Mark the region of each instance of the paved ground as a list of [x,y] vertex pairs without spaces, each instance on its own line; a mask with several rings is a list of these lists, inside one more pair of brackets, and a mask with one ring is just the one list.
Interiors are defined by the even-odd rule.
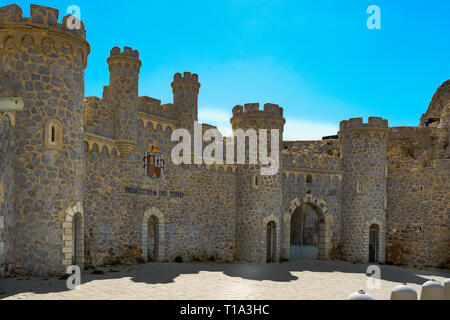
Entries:
[[391,290],[399,283],[406,282],[415,288],[420,295],[420,286],[429,279],[433,278],[442,282],[450,276],[450,272],[442,270],[420,270],[381,265],[381,289],[371,289],[367,287],[367,265],[328,261],[295,261],[286,263],[266,265],[244,264],[158,263],[104,268],[105,275],[93,275],[91,270],[83,271],[80,287],[74,290],[67,290],[66,280],[38,278],[10,278],[0,280],[0,299],[151,299],[158,300],[185,299],[192,300],[203,299],[207,300],[220,299],[265,299],[269,300],[286,299],[290,300],[305,299],[345,299],[351,293],[363,288],[377,299],[389,299]]

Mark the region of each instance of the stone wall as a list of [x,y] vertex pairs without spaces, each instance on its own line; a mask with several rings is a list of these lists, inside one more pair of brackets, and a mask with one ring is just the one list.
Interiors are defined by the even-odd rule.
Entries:
[[5,270],[8,271],[8,263],[13,260],[9,258],[12,252],[12,228],[14,220],[13,207],[14,209],[14,134],[11,117],[0,113],[0,277],[2,276]]
[[368,123],[363,123],[362,118],[356,118],[341,122],[339,135],[341,140],[342,167],[344,172],[342,188],[342,227],[341,234],[343,242],[344,256],[346,260],[365,263],[369,261],[369,229],[371,225],[378,225],[378,255],[375,260],[383,263],[385,259],[385,224],[387,163],[388,125],[387,120],[375,117],[370,117]]
[[433,166],[412,172],[407,172],[398,169],[390,171],[388,182],[388,208],[386,216],[387,237],[386,252],[386,261],[392,263],[413,266],[419,266],[450,267],[450,205],[449,201],[450,187],[450,159],[436,161]]
[[107,138],[114,139],[113,111],[115,111],[105,104],[104,100],[97,97],[86,97],[84,101],[85,105],[85,131],[99,135]]
[[[279,261],[281,244],[282,193],[282,178],[281,167],[274,175],[261,175],[261,164],[250,164],[250,154],[258,154],[255,146],[251,146],[246,138],[245,147],[245,164],[237,164],[236,177],[237,198],[236,209],[236,258],[245,261],[263,263],[267,261],[267,223],[275,222],[275,262]],[[233,130],[241,129],[245,131],[249,129],[267,129],[267,145],[268,155],[270,155],[272,143],[270,129],[279,129],[279,140],[275,142],[278,146],[278,150],[281,150],[282,137],[285,120],[283,116],[283,109],[274,104],[265,104],[263,110],[259,109],[259,103],[250,103],[243,106],[238,105],[233,108],[233,116],[231,120]],[[256,186],[254,182],[255,177],[259,181]],[[281,166],[281,158],[276,165]],[[258,130],[257,134],[258,140],[260,132]]]
[[[145,211],[154,207],[164,216],[164,247],[167,251],[159,254],[171,262],[177,255],[187,260],[194,258],[205,259],[212,257],[218,260],[232,261],[234,252],[235,206],[236,201],[235,178],[233,172],[192,165],[174,166],[170,160],[170,153],[174,142],[170,141],[171,129],[162,130],[161,126],[154,128],[150,125],[145,128],[141,126],[137,128],[138,143],[136,148],[125,160],[106,154],[106,150],[98,154],[96,146],[86,157],[85,192],[86,263],[99,264],[118,259],[124,261],[135,262],[141,257],[142,223]],[[149,178],[144,171],[142,158],[150,145],[158,145],[166,161],[164,176],[159,178]],[[134,194],[125,192],[125,187],[130,187],[157,191],[158,195]],[[183,193],[183,197],[172,197],[171,192]],[[167,191],[167,195],[160,195],[159,191]]]
[[449,268],[450,260],[450,229],[449,186],[448,127],[422,126],[420,127],[403,127],[391,128],[388,156],[389,171],[387,184],[388,208],[386,217],[387,221],[387,236],[386,261],[390,263],[401,264],[412,266],[439,266]]
[[[22,10],[16,5],[0,8],[0,71],[12,80],[13,95],[24,98],[24,110],[16,113],[14,181],[15,179],[14,232],[12,261],[13,267],[24,273],[43,274],[53,274],[62,272],[61,261],[72,253],[68,252],[63,254],[62,225],[65,220],[64,210],[82,200],[81,178],[82,176],[84,108],[84,72],[89,51],[89,46],[85,39],[84,26],[79,30],[68,30],[65,25],[66,17],[58,24],[58,10],[41,6],[31,5],[31,18],[22,17]],[[48,123],[61,124],[55,127],[55,143],[50,145],[46,133]]]
[[[290,252],[291,219],[293,211],[289,209],[294,199],[299,199],[301,202],[296,204],[294,210],[302,203],[306,203],[310,204],[318,210],[320,214],[327,218],[322,222],[326,223],[326,247],[324,247],[323,258],[330,259],[330,249],[338,247],[340,242],[341,220],[341,204],[342,189],[341,178],[337,175],[323,173],[319,174],[311,169],[303,168],[302,173],[294,173],[284,172],[282,185],[283,195],[283,215],[281,231],[282,245],[281,255],[285,258],[290,258]],[[325,210],[318,204],[307,202],[303,199],[309,195],[325,203],[327,210]],[[312,180],[308,183],[306,177],[310,175]]]
[[[84,71],[90,49],[83,23],[80,30],[67,30],[67,16],[58,24],[58,9],[31,5],[31,18],[23,17],[22,11],[16,4],[0,8],[0,96],[24,98],[24,109],[12,117],[3,115],[0,124],[0,264],[7,273],[50,275],[61,273],[71,263],[95,265],[113,261],[135,262],[148,257],[146,250],[158,241],[156,260],[190,259],[267,262],[267,225],[275,221],[276,261],[280,257],[289,258],[290,217],[303,202],[320,211],[320,258],[337,258],[360,262],[368,261],[369,226],[379,225],[379,262],[385,262],[385,232],[387,236],[386,261],[396,263],[418,265],[449,266],[449,187],[448,80],[440,87],[418,127],[389,128],[385,119],[371,117],[366,124],[359,118],[341,122],[340,139],[317,141],[283,141],[283,109],[273,104],[265,104],[261,111],[257,102],[234,107],[231,122],[234,129],[279,129],[280,169],[275,175],[262,176],[260,165],[248,164],[250,150],[246,151],[246,165],[175,165],[171,162],[172,132],[178,128],[192,129],[198,116],[199,76],[188,72],[175,74],[172,84],[174,103],[163,104],[157,99],[138,95],[140,61],[138,52],[128,47],[111,49],[109,60],[110,84],[104,87],[103,98],[84,97]],[[150,145],[158,145],[165,159],[165,172],[161,178],[151,178],[145,173],[143,158]],[[440,116],[442,121],[426,127],[425,119]],[[213,126],[205,125],[203,131]]]

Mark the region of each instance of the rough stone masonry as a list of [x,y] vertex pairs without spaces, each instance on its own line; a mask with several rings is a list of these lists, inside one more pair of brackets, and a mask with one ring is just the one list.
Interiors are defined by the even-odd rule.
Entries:
[[[188,72],[175,74],[172,84],[173,103],[162,104],[158,99],[139,95],[138,86],[141,61],[137,50],[113,47],[107,60],[111,79],[100,97],[84,97],[84,74],[90,49],[83,22],[75,31],[66,28],[67,16],[59,23],[59,10],[31,4],[30,17],[23,17],[22,9],[16,5],[0,7],[0,98],[22,98],[24,104],[23,111],[0,112],[0,269],[3,275],[57,275],[73,264],[84,266],[117,261],[121,262],[190,260],[266,262],[278,262],[282,259],[338,259],[350,261],[450,267],[449,136],[450,81],[446,81],[437,91],[418,127],[389,127],[387,120],[371,116],[366,123],[360,118],[342,121],[338,135],[321,141],[284,141],[282,135],[285,122],[282,107],[266,103],[262,109],[255,103],[234,106],[231,121],[233,129],[280,129],[280,170],[273,176],[260,175],[261,166],[256,164],[173,165],[169,155],[176,142],[171,140],[171,133],[178,128],[192,129],[198,117],[199,76]],[[151,175],[142,160],[147,154],[151,160],[151,169],[160,173]]]

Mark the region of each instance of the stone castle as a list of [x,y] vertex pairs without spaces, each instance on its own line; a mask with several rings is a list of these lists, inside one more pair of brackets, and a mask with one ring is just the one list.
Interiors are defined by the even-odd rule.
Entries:
[[[197,100],[200,88],[198,76],[189,72],[175,74],[173,82],[173,103],[163,104],[158,99],[138,95],[138,85],[141,63],[137,50],[113,48],[108,59],[110,78],[101,98],[84,96],[84,74],[90,49],[83,22],[78,30],[67,28],[68,15],[58,22],[59,10],[32,4],[30,17],[24,17],[21,8],[16,5],[0,7],[0,101],[12,101],[24,108],[0,112],[0,269],[2,274],[55,275],[63,273],[68,265],[97,265],[114,261],[131,263],[147,261],[202,260],[216,261],[279,262],[288,259],[337,259],[355,262],[389,263],[416,266],[450,267],[450,154],[449,150],[450,81],[446,81],[436,92],[418,127],[389,127],[387,120],[373,116],[366,122],[359,118],[342,121],[338,134],[319,141],[285,141],[280,137],[280,168],[275,175],[261,176],[259,164],[172,164],[170,153],[177,142],[171,141],[171,133],[178,128],[192,129],[198,115]],[[261,111],[258,104],[252,103],[233,107],[232,128],[279,129],[282,134],[285,121],[282,107],[266,103]],[[165,159],[164,168],[159,167],[159,174],[150,176],[142,159],[148,155]]]

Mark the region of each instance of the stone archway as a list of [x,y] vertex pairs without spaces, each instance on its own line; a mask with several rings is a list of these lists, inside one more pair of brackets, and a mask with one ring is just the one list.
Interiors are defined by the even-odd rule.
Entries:
[[333,221],[332,216],[328,213],[328,209],[326,201],[322,199],[319,199],[310,194],[306,194],[301,201],[298,197],[297,197],[292,200],[288,210],[284,216],[284,230],[283,245],[286,256],[290,256],[291,224],[291,219],[296,209],[305,204],[310,204],[319,212],[319,218],[323,219],[323,221],[320,225],[319,236],[320,234],[319,241],[318,260],[324,260],[328,259],[328,255],[331,248],[331,239],[332,235],[331,226]]
[[275,215],[271,214],[263,219],[262,224],[262,229],[264,233],[263,235],[264,243],[264,262],[267,262],[268,251],[267,236],[267,230],[269,223],[273,223],[275,224],[275,228],[270,232],[273,232],[274,240],[273,238],[274,243],[272,257],[272,262],[278,262],[280,258],[280,225],[279,221],[280,221]]
[[65,268],[71,265],[77,265],[82,269],[84,265],[84,212],[80,201],[75,206],[67,208],[65,211],[65,221],[63,222],[62,247],[62,252],[63,258],[62,263]]
[[141,257],[146,261],[148,261],[149,243],[149,230],[148,228],[150,219],[156,222],[156,226],[155,230],[157,234],[155,238],[157,239],[156,247],[156,256],[153,261],[163,262],[166,259],[165,254],[165,220],[163,215],[157,208],[153,207],[145,211],[142,222],[142,239],[141,246],[142,252]]

